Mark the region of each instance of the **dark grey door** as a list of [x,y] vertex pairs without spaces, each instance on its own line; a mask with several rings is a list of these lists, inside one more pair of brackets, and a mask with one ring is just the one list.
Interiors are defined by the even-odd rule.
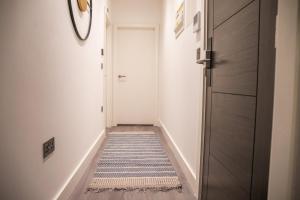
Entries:
[[[213,51],[212,62],[207,71],[208,79],[207,92],[205,144],[204,171],[202,194],[202,200],[236,200],[267,199],[268,172],[271,131],[274,76],[274,60],[275,50],[274,45],[276,4],[274,0],[209,0],[209,37],[213,39],[209,47]],[[267,25],[267,18],[271,22]],[[268,80],[263,79],[268,76]]]

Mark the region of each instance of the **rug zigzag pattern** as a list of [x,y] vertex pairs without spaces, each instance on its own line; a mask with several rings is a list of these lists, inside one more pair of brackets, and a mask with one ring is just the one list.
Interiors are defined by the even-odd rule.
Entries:
[[182,186],[179,181],[177,174],[164,149],[160,141],[160,136],[152,132],[114,132],[109,134],[100,159],[97,166],[93,179],[88,188],[89,191],[95,191],[99,192],[107,190],[146,190],[165,191],[174,189],[181,190]]

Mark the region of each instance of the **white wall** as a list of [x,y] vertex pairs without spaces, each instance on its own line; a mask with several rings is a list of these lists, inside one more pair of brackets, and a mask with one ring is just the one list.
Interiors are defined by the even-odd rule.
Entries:
[[[199,142],[201,127],[201,113],[203,84],[203,69],[201,65],[196,64],[196,51],[197,45],[201,45],[203,41],[197,41],[196,35],[192,33],[192,26],[189,24],[177,40],[175,37],[174,29],[175,19],[175,8],[176,0],[164,0],[162,10],[162,18],[160,42],[160,59],[159,82],[159,93],[160,113],[159,115],[161,123],[164,125],[181,152],[195,179],[198,172],[199,160],[200,140]],[[200,3],[201,1],[195,1],[198,8],[201,7]],[[186,13],[186,16],[190,16],[190,13]]]
[[112,20],[113,24],[159,24],[160,22],[161,0],[111,0],[112,12]]
[[[0,199],[44,200],[51,199],[58,193],[80,161],[104,128],[103,123],[103,116],[100,110],[102,98],[100,63],[100,51],[103,41],[103,0],[94,1],[94,18],[91,35],[87,42],[79,42],[75,35],[71,22],[67,5],[67,1],[40,0],[5,0],[1,2],[0,14],[1,40],[0,69],[0,89],[1,93],[0,104],[0,158],[1,162],[0,169],[1,176]],[[56,138],[56,152],[46,161],[42,160],[42,144],[53,136]]]
[[276,66],[275,87],[274,115],[271,156],[270,178],[269,189],[269,200],[282,200],[299,199],[300,195],[299,190],[300,186],[299,181],[300,176],[299,172],[300,148],[299,150],[300,139],[299,135],[300,131],[300,73],[300,64],[299,60],[300,54],[299,48],[300,40],[300,21],[299,17],[300,5],[298,0],[279,0],[276,40],[277,54]]

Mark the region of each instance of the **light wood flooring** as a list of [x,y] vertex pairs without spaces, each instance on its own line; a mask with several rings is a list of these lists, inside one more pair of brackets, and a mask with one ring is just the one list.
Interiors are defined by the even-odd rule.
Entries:
[[[183,184],[183,189],[181,193],[175,190],[173,190],[166,192],[159,192],[147,191],[143,192],[139,191],[107,191],[98,193],[92,192],[86,192],[86,188],[91,181],[94,172],[96,168],[96,164],[100,157],[103,149],[103,145],[101,146],[93,160],[90,166],[87,170],[74,191],[69,200],[196,200],[186,179],[169,147],[168,147],[159,127],[147,126],[119,126],[108,129],[107,132],[120,131],[153,131],[157,133],[161,136],[161,140],[172,163],[175,168],[181,183]],[[105,140],[103,144],[106,142]]]

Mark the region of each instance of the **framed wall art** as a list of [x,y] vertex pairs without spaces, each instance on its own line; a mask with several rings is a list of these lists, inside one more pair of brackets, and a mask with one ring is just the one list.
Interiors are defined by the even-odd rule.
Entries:
[[174,28],[176,38],[178,38],[183,31],[184,31],[185,23],[185,0],[179,0],[177,1],[176,10],[176,15],[175,26],[175,30]]

